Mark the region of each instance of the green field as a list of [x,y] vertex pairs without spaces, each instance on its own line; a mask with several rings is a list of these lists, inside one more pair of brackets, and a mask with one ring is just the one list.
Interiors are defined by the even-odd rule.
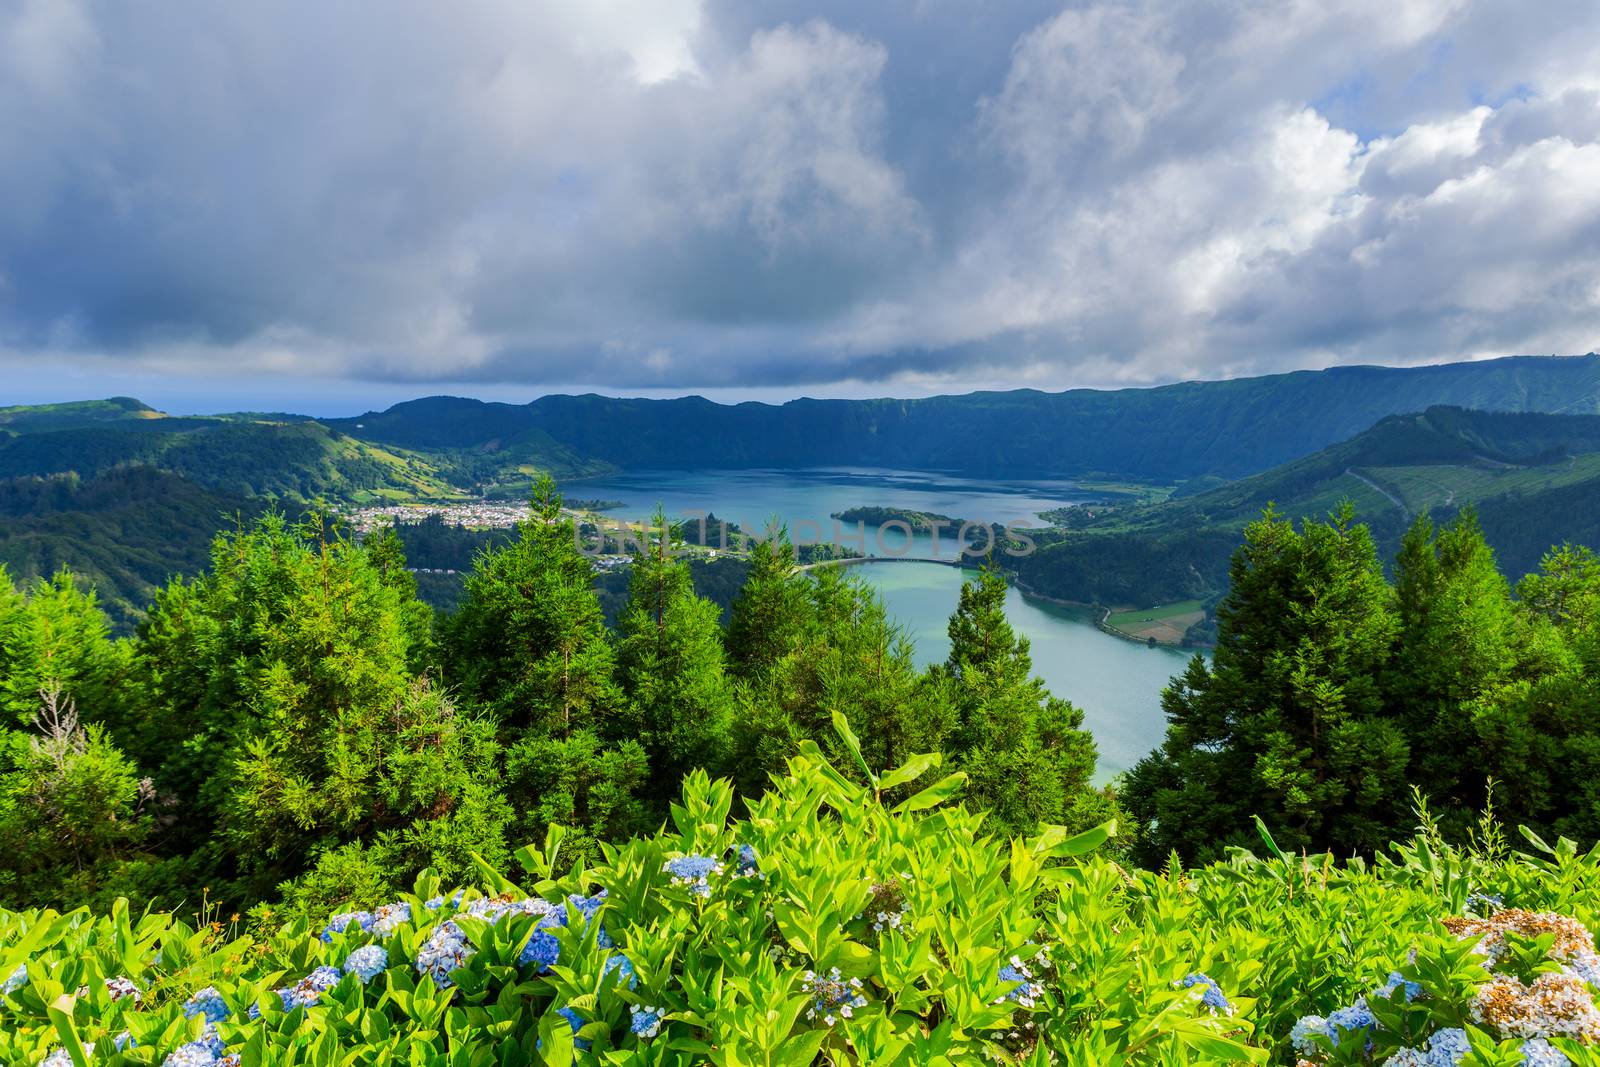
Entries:
[[1187,628],[1204,617],[1203,603],[1196,598],[1143,609],[1110,612],[1104,620],[1106,626],[1136,639],[1145,640],[1153,638],[1159,643],[1176,644],[1181,642]]

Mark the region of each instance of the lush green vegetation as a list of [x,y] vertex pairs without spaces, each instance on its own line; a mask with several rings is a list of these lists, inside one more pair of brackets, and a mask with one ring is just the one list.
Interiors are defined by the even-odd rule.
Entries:
[[[145,1064],[792,1064],[951,1065],[989,1062],[1122,1067],[1237,1062],[1367,1063],[1409,1047],[1473,1044],[1471,1056],[1387,1062],[1492,1064],[1600,1062],[1590,1043],[1596,1012],[1584,981],[1599,963],[1588,928],[1600,921],[1600,853],[1580,854],[1569,842],[1516,856],[1495,836],[1466,852],[1447,846],[1431,828],[1373,865],[1285,855],[1266,837],[1264,859],[1243,850],[1208,868],[1131,871],[1094,852],[1114,826],[1070,838],[1058,828],[1002,839],[979,814],[951,802],[962,782],[927,755],[875,776],[842,717],[835,735],[848,763],[836,767],[808,742],[740,819],[730,785],[691,774],[664,830],[575,861],[559,829],[515,856],[516,871],[478,862],[458,880],[425,871],[400,894],[349,884],[339,912],[287,921],[263,913],[247,924],[203,905],[193,917],[139,913],[120,900],[101,912],[0,911],[0,1056],[10,1062]],[[1513,1015],[1515,991],[1559,986],[1569,998],[1537,1015]],[[1568,1059],[1533,1060],[1535,1050],[1563,1049]]]
[[[1596,1063],[1600,1020],[1585,982],[1600,978],[1588,925],[1600,920],[1600,854],[1544,838],[1600,839],[1594,707],[1600,705],[1600,560],[1585,549],[1559,548],[1513,589],[1471,515],[1409,527],[1389,582],[1372,535],[1347,508],[1323,523],[1257,519],[1234,555],[1212,663],[1197,658],[1167,693],[1168,739],[1113,792],[1090,788],[1096,754],[1079,710],[1045,690],[1004,613],[1005,580],[991,569],[967,580],[949,624],[949,658],[923,671],[873,595],[840,567],[804,571],[782,538],[754,543],[728,610],[700,595],[678,530],[659,520],[628,568],[612,626],[553,482],[540,480],[527,519],[509,536],[411,528],[419,555],[477,536],[457,610],[441,618],[420,601],[402,537],[389,527],[354,542],[323,514],[267,514],[221,533],[200,573],[165,584],[131,639],[114,640],[95,596],[68,574],[0,590],[0,1024],[0,1057],[26,1062],[203,1065],[327,1063],[1026,1063],[1366,1062],[1451,1046],[1451,1063],[1503,1064],[1559,1048],[1573,1063]],[[1559,985],[1575,1024],[1506,1014]],[[1526,825],[1533,854],[1513,855],[1501,825]],[[34,494],[73,494],[74,484],[39,482]]]
[[[472,868],[471,852],[497,863],[556,823],[570,829],[568,848],[582,856],[659,823],[682,777],[696,767],[737,778],[752,797],[807,739],[834,749],[832,715],[843,712],[862,734],[873,768],[889,767],[913,752],[936,751],[965,772],[998,826],[1021,832],[1050,822],[1085,827],[1111,814],[1111,800],[1088,786],[1096,757],[1078,710],[1046,693],[1003,613],[1004,581],[990,572],[971,582],[951,623],[955,646],[947,663],[919,672],[908,645],[868,589],[837,568],[803,573],[785,541],[758,543],[724,629],[721,606],[698,595],[675,532],[663,526],[638,551],[612,632],[569,517],[546,481],[515,538],[484,542],[456,611],[435,625],[392,528],[354,543],[316,511],[295,522],[273,513],[219,535],[201,574],[163,586],[131,640],[113,641],[96,599],[66,573],[19,590],[0,580],[0,676],[6,680],[6,763],[0,770],[1,901],[60,905],[124,894],[178,904],[200,883],[233,908],[278,898],[293,912],[326,906],[349,889],[394,893],[425,865],[458,880]],[[43,774],[42,753],[57,753],[60,773]]]
[[1510,576],[1535,570],[1548,546],[1564,542],[1600,544],[1600,417],[1493,413],[1433,407],[1424,413],[1391,417],[1349,440],[1260,474],[1154,502],[1102,504],[1053,512],[1058,529],[1035,535],[1041,549],[1028,559],[1002,561],[1026,588],[1047,596],[1101,604],[1142,606],[1194,599],[1213,602],[1228,588],[1228,561],[1242,531],[1269,505],[1292,517],[1328,515],[1346,501],[1353,503],[1386,558],[1393,554],[1414,517],[1428,513],[1445,522],[1469,506],[1477,509],[1484,534]]
[[1163,696],[1169,727],[1164,745],[1130,772],[1123,798],[1140,827],[1138,853],[1150,863],[1176,851],[1190,859],[1216,858],[1226,846],[1254,839],[1253,818],[1265,818],[1286,847],[1351,853],[1379,850],[1405,828],[1411,783],[1424,784],[1444,824],[1462,833],[1474,812],[1492,807],[1513,823],[1590,841],[1600,838],[1600,804],[1593,789],[1600,738],[1592,710],[1600,704],[1600,561],[1588,548],[1560,547],[1513,588],[1503,576],[1470,511],[1440,529],[1423,517],[1411,524],[1387,582],[1372,536],[1347,506],[1327,521],[1296,525],[1271,513],[1249,526],[1232,563],[1230,589],[1217,610],[1219,638],[1211,664],[1197,656]]

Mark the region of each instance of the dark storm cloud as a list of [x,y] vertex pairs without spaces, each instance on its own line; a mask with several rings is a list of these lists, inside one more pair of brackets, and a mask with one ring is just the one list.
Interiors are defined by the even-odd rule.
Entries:
[[1533,5],[1456,0],[1053,4],[818,0],[588,0],[581,4],[212,5],[197,0],[142,7],[86,0],[19,0],[0,15],[0,361],[34,377],[132,367],[189,377],[314,375],[400,382],[585,383],[621,388],[807,387],[854,381],[896,388],[1137,382],[1366,360],[1417,361],[1504,352],[1589,350],[1600,332],[1600,9],[1586,0]]

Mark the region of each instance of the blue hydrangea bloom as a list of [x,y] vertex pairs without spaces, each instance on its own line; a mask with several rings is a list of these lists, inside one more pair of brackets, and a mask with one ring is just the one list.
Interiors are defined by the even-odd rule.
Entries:
[[208,986],[196,992],[185,1003],[182,1010],[186,1018],[192,1018],[201,1014],[210,1022],[222,1021],[230,1016],[231,1012],[219,992],[213,987]]
[[292,1011],[298,1007],[310,1007],[319,1001],[323,993],[337,985],[343,976],[339,969],[331,966],[320,966],[298,982],[295,986],[277,990],[286,1011]]
[[370,930],[379,936],[387,937],[402,925],[410,922],[412,918],[411,905],[406,901],[379,906],[373,914]]
[[131,1047],[137,1047],[138,1043],[129,1030],[124,1030],[114,1038],[113,1042],[115,1049],[119,1052]]
[[636,1004],[631,1007],[632,1016],[630,1023],[630,1030],[634,1035],[643,1040],[652,1038],[658,1034],[662,1026],[664,1013],[660,1008]]
[[998,969],[997,976],[1001,983],[1013,986],[995,1002],[1012,1001],[1024,1008],[1033,1008],[1043,993],[1043,987],[1032,980],[1033,976],[1031,971],[1019,957],[1014,955],[1008,964],[1003,965]]
[[449,988],[454,984],[450,976],[452,972],[466,962],[475,952],[458,925],[452,921],[447,920],[435,928],[428,941],[420,948],[414,965],[420,974],[431,977],[437,987],[442,989]]
[[204,1028],[200,1036],[195,1043],[204,1045],[212,1052],[213,1056],[220,1057],[226,1053],[226,1045],[213,1023],[208,1022]]
[[608,974],[614,971],[618,973],[618,984],[624,984],[631,989],[637,986],[638,979],[631,961],[624,955],[620,953],[614,953],[608,957],[604,966],[604,972]]
[[740,877],[754,877],[760,874],[758,859],[755,849],[750,844],[742,844],[738,846],[735,874]]
[[333,915],[319,936],[324,943],[331,943],[335,936],[344,932],[352,923],[365,931],[371,929],[374,919],[372,913],[365,911],[358,911]]
[[165,1058],[163,1067],[212,1067],[218,1059],[211,1049],[204,1042],[192,1042],[181,1046]]
[[381,946],[373,944],[360,947],[350,952],[344,964],[344,971],[348,974],[356,974],[363,985],[388,969],[388,959],[386,950]]
[[1571,1062],[1563,1053],[1553,1047],[1543,1038],[1532,1038],[1522,1042],[1523,1063],[1529,1067],[1567,1067]]
[[28,979],[26,965],[22,963],[18,965],[0,986],[0,995],[8,995],[27,984]]
[[559,960],[560,944],[556,937],[542,928],[536,928],[529,940],[524,946],[519,956],[519,966],[533,966],[536,970],[543,972],[551,967]]
[[720,874],[723,869],[722,864],[713,858],[699,855],[689,855],[666,861],[663,866],[663,871],[671,875],[673,885],[685,888],[693,894],[704,897],[709,897],[711,892],[710,878]]
[[[558,1013],[568,1021],[575,1035],[580,1031],[587,1021],[573,1009],[569,1007],[558,1008]],[[588,1039],[574,1037],[574,1048],[585,1052],[591,1048],[592,1042]]]
[[1346,1032],[1353,1033],[1357,1031],[1369,1030],[1376,1026],[1376,1021],[1367,1005],[1364,997],[1359,997],[1352,1005],[1336,1010],[1327,1017],[1327,1031],[1336,1046]]
[[65,1049],[57,1047],[40,1061],[40,1067],[72,1067],[72,1061]]
[[1325,1018],[1315,1015],[1309,1015],[1298,1020],[1291,1031],[1290,1038],[1295,1050],[1302,1055],[1311,1055],[1323,1048],[1314,1039],[1318,1037],[1333,1038],[1328,1022]]
[[1217,983],[1203,973],[1195,972],[1186,976],[1181,983],[1184,988],[1191,988],[1198,985],[1205,987],[1200,1003],[1216,1012],[1231,1015],[1233,1011],[1230,1003]]
[[1403,987],[1405,1000],[1409,1002],[1414,1000],[1423,993],[1421,987],[1417,982],[1404,980],[1398,972],[1391,972],[1385,984],[1378,988],[1374,995],[1381,999],[1387,1000],[1392,996],[1396,989]]

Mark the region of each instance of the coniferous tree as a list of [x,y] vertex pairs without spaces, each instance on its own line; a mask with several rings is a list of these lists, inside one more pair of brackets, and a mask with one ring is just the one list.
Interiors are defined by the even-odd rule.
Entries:
[[593,585],[594,567],[578,548],[573,519],[564,513],[553,481],[546,476],[536,481],[528,520],[520,524],[516,541],[481,553],[467,582],[463,604],[444,629],[445,659],[463,696],[490,709],[499,723],[505,754],[507,791],[519,815],[510,832],[523,842],[541,839],[549,821],[559,822],[579,832],[568,841],[572,851],[596,857],[597,841],[620,837],[641,827],[644,809],[637,796],[649,777],[645,750],[631,732],[624,695],[616,682],[616,656]]
[[659,510],[649,533],[634,555],[630,577],[629,600],[621,618],[618,654],[619,680],[629,702],[629,716],[648,757],[651,774],[650,801],[661,812],[678,793],[682,779],[695,767],[718,773],[727,763],[733,707],[732,681],[726,676],[719,607],[695,594],[688,564],[681,557],[682,541]]
[[1396,560],[1395,602],[1399,628],[1397,647],[1385,682],[1396,720],[1404,727],[1412,754],[1412,777],[1426,788],[1436,810],[1470,820],[1486,803],[1487,770],[1493,758],[1479,747],[1472,719],[1472,704],[1507,678],[1516,662],[1518,631],[1509,585],[1499,571],[1470,508],[1438,531],[1426,516],[1418,516],[1404,537]]
[[120,692],[127,661],[123,651],[110,639],[108,622],[92,590],[82,589],[70,571],[62,568],[50,580],[36,580],[25,593],[17,590],[0,564],[0,706],[0,722],[7,726],[27,728],[34,720],[43,692],[58,691],[98,721],[115,720],[122,704]]
[[778,526],[770,537],[753,542],[746,579],[731,607],[726,639],[728,662],[737,676],[747,681],[755,680],[798,646],[805,621],[803,585],[796,578],[795,551],[784,528]]
[[528,519],[519,525],[515,542],[483,552],[466,580],[463,604],[446,629],[445,645],[453,683],[465,696],[493,710],[511,736],[567,736],[576,730],[594,728],[603,733],[622,707],[622,696],[614,680],[615,658],[593,585],[594,567],[578,548],[571,518],[563,515],[553,480],[543,476],[535,486]]
[[1130,771],[1123,797],[1139,824],[1144,860],[1155,864],[1175,850],[1189,860],[1216,858],[1224,845],[1256,843],[1251,816],[1260,815],[1284,847],[1347,851],[1379,848],[1410,818],[1406,798],[1409,752],[1404,729],[1392,719],[1381,683],[1398,627],[1369,533],[1346,504],[1326,522],[1306,522],[1300,531],[1271,511],[1245,529],[1245,541],[1233,558],[1230,590],[1218,609],[1219,640],[1211,666],[1198,656],[1162,696],[1169,724],[1164,744]]
[[1042,680],[1033,674],[1029,641],[1015,632],[1004,611],[1007,588],[1005,578],[991,564],[963,585],[958,606],[949,621],[950,653],[937,674],[951,698],[955,721],[946,745],[956,764],[969,774],[966,795],[970,804],[988,811],[996,827],[1009,834],[1028,832],[1043,824],[1064,824],[1079,828],[1108,818],[1110,801],[1090,786],[1097,754],[1092,739],[1083,728],[1083,711],[1048,693]]

